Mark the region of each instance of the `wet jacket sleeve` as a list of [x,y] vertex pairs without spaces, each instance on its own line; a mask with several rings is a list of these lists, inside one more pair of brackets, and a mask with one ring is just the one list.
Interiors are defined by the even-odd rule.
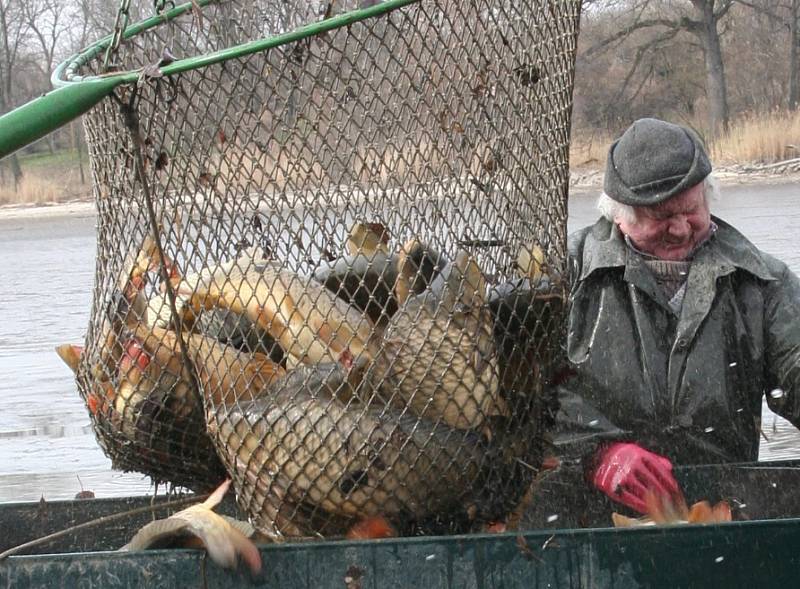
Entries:
[[800,428],[800,280],[791,270],[785,268],[779,280],[770,283],[766,286],[764,315],[766,372],[765,379],[767,402],[770,409]]
[[629,434],[618,427],[613,423],[586,399],[582,391],[586,384],[576,377],[558,387],[558,398],[559,406],[551,438],[559,457],[564,461],[586,463],[601,443],[611,441],[628,441],[632,440]]
[[[570,378],[557,387],[558,406],[551,438],[561,460],[585,463],[595,452],[598,446],[605,441],[627,440],[626,433],[609,420],[600,410],[587,400],[588,388],[592,386],[576,369]],[[576,245],[580,240],[573,236],[569,261],[569,275],[570,283],[574,289],[581,272],[580,262],[581,256],[576,249]]]

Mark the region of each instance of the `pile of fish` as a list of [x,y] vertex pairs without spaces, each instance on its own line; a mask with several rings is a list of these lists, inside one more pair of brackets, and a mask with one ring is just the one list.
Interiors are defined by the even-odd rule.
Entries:
[[346,253],[337,260],[319,263],[309,277],[288,270],[253,247],[233,259],[182,277],[149,236],[125,261],[98,330],[89,334],[90,348],[62,345],[57,351],[75,372],[101,444],[118,466],[199,491],[211,489],[230,476],[239,503],[259,532],[267,537],[341,535],[365,518],[384,518],[403,533],[464,529],[475,523],[501,520],[527,488],[539,464],[545,387],[558,368],[562,317],[565,300],[564,284],[544,266],[544,254],[538,246],[524,246],[517,259],[517,278],[491,288],[473,255],[462,249],[449,261],[415,237],[391,252],[388,233],[381,225],[356,222],[345,243]]
[[647,509],[646,515],[640,518],[633,518],[614,512],[611,517],[615,527],[634,527],[664,525],[699,524],[715,524],[731,522],[733,518],[730,506],[726,501],[720,501],[712,506],[708,501],[699,501],[688,507],[682,492],[674,497],[665,498],[652,493],[645,493],[645,502]]

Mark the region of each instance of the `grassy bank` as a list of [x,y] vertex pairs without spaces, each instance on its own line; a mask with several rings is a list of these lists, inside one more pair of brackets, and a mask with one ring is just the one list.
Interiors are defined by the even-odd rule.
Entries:
[[771,163],[800,157],[800,112],[791,115],[781,112],[775,112],[765,115],[742,117],[731,126],[728,132],[714,142],[711,147],[711,157],[720,165],[726,165],[742,163]]
[[[729,131],[716,139],[709,141],[709,150],[712,161],[718,168],[738,164],[767,164],[800,157],[800,113],[774,112],[765,114],[743,116],[731,122]],[[579,169],[604,169],[608,147],[615,137],[611,134],[583,129],[574,129],[570,149],[570,160],[573,167]]]
[[90,199],[91,189],[88,160],[88,156],[83,153],[83,179],[81,175],[81,162],[77,150],[62,150],[52,153],[46,152],[29,154],[21,153],[18,157],[23,174],[21,181],[15,186],[9,161],[5,161],[0,169],[0,205],[9,204],[35,204],[72,201],[78,199]]

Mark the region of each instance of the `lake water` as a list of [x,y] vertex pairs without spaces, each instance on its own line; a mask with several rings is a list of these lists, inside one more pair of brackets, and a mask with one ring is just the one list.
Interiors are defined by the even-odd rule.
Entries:
[[[83,214],[0,217],[0,268],[4,274],[0,284],[0,502],[15,501],[70,499],[82,488],[93,490],[98,497],[141,494],[153,491],[148,479],[140,475],[115,472],[94,439],[86,409],[77,392],[72,373],[55,354],[54,347],[67,342],[81,343],[88,323],[94,270],[95,242],[95,217],[90,211]],[[782,185],[726,187],[714,210],[721,217],[735,225],[762,249],[783,259],[796,272],[800,273],[800,184]],[[770,460],[800,457],[800,435],[788,422],[765,413],[763,429],[770,441],[762,443],[761,459]],[[571,198],[569,227],[571,231],[595,221],[594,194],[577,193]]]

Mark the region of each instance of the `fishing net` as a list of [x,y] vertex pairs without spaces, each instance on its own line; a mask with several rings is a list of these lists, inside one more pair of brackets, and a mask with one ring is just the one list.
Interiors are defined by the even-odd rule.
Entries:
[[[158,480],[202,491],[231,476],[239,504],[263,532],[276,535],[339,535],[362,516],[383,515],[404,533],[467,530],[482,522],[501,520],[518,502],[541,466],[544,428],[552,410],[551,385],[560,366],[565,293],[568,144],[579,1],[534,0],[342,1],[231,0],[164,7],[159,17],[119,38],[108,51],[81,58],[69,72],[75,77],[142,68],[137,84],[122,85],[85,117],[98,215],[98,255],[91,321],[77,371],[80,392],[86,402],[99,443],[117,468],[143,472]],[[265,37],[278,40],[268,49],[242,45]],[[326,31],[295,30],[310,23],[337,25]]]

